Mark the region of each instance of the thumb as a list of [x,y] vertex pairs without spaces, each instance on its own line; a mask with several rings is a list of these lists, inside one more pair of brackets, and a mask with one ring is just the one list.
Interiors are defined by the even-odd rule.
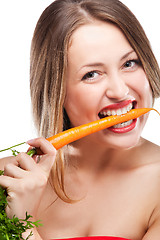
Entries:
[[47,174],[48,176],[52,168],[55,161],[56,155],[56,151],[55,153],[51,155],[52,154],[41,155],[41,156],[39,155],[38,157],[39,159],[38,162],[39,160],[38,164]]
[[27,143],[32,146],[39,149],[41,153],[40,154],[42,155],[38,155],[38,162],[37,166],[39,166],[47,173],[47,177],[48,176],[53,165],[54,164],[57,151],[50,142],[43,138],[38,138],[27,141],[29,142]]

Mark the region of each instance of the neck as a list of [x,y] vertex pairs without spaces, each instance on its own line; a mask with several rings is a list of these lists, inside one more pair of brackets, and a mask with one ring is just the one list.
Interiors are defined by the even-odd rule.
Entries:
[[83,139],[83,141],[79,142],[78,141],[74,143],[68,147],[68,155],[69,163],[73,166],[79,169],[82,169],[88,171],[92,171],[96,172],[103,171],[108,168],[116,169],[129,168],[133,165],[133,161],[131,161],[132,156],[134,151],[135,153],[135,149],[139,150],[139,145],[141,145],[143,141],[141,140],[139,144],[136,147],[128,149],[119,149],[106,147],[106,145],[95,144],[92,142]]

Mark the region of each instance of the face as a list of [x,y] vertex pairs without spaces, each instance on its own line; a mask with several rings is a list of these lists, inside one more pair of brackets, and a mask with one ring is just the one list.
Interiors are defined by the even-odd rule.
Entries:
[[[137,55],[119,28],[113,25],[113,24],[96,21],[96,22],[82,26],[73,33],[68,51],[68,69],[66,75],[66,98],[64,106],[69,117],[72,127],[76,126],[96,120],[105,116],[125,113],[132,108],[137,108],[152,107],[152,93],[147,79],[141,64]],[[146,121],[148,115],[144,115],[136,120],[119,125],[112,128],[101,131],[94,134],[90,135],[90,140],[93,144],[93,141],[112,147],[130,147],[138,143],[139,138]]]

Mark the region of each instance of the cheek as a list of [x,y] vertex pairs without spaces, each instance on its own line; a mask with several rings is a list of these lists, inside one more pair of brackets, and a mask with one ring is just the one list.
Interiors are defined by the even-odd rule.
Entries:
[[147,75],[145,75],[141,84],[141,93],[144,99],[144,107],[152,107],[153,105],[153,96],[151,88],[148,80],[146,76]]
[[97,101],[95,92],[97,92],[96,89],[88,89],[87,87],[83,87],[80,85],[76,88],[72,89],[67,89],[67,93],[65,102],[64,106],[70,120],[73,125],[77,125],[81,124],[94,120],[96,120],[92,118],[96,111],[96,107]]
[[141,105],[138,107],[152,107],[153,101],[153,97],[151,88],[148,80],[143,70],[142,70],[138,72],[131,81],[131,83],[130,81],[131,87],[138,96],[139,104]]

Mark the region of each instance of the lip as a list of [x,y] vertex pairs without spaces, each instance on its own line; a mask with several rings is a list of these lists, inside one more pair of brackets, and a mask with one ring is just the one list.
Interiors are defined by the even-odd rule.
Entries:
[[126,106],[130,103],[135,102],[135,100],[130,100],[132,99],[121,102],[109,105],[101,110],[100,112],[105,110],[109,110],[122,108]]
[[[132,103],[134,108],[138,107],[137,106],[137,103],[135,99],[128,99],[128,100],[113,104],[109,105],[101,110],[102,111],[108,110],[119,109],[124,107],[130,104],[131,103]],[[133,119],[133,122],[129,125],[121,128],[117,128],[113,127],[108,128],[108,130],[114,133],[120,134],[125,133],[126,133],[132,130],[136,127],[137,119]]]
[[116,133],[120,134],[129,132],[130,131],[134,129],[136,125],[137,121],[137,119],[133,119],[133,122],[128,126],[121,128],[114,128],[112,127],[108,128],[108,130],[113,132]]

